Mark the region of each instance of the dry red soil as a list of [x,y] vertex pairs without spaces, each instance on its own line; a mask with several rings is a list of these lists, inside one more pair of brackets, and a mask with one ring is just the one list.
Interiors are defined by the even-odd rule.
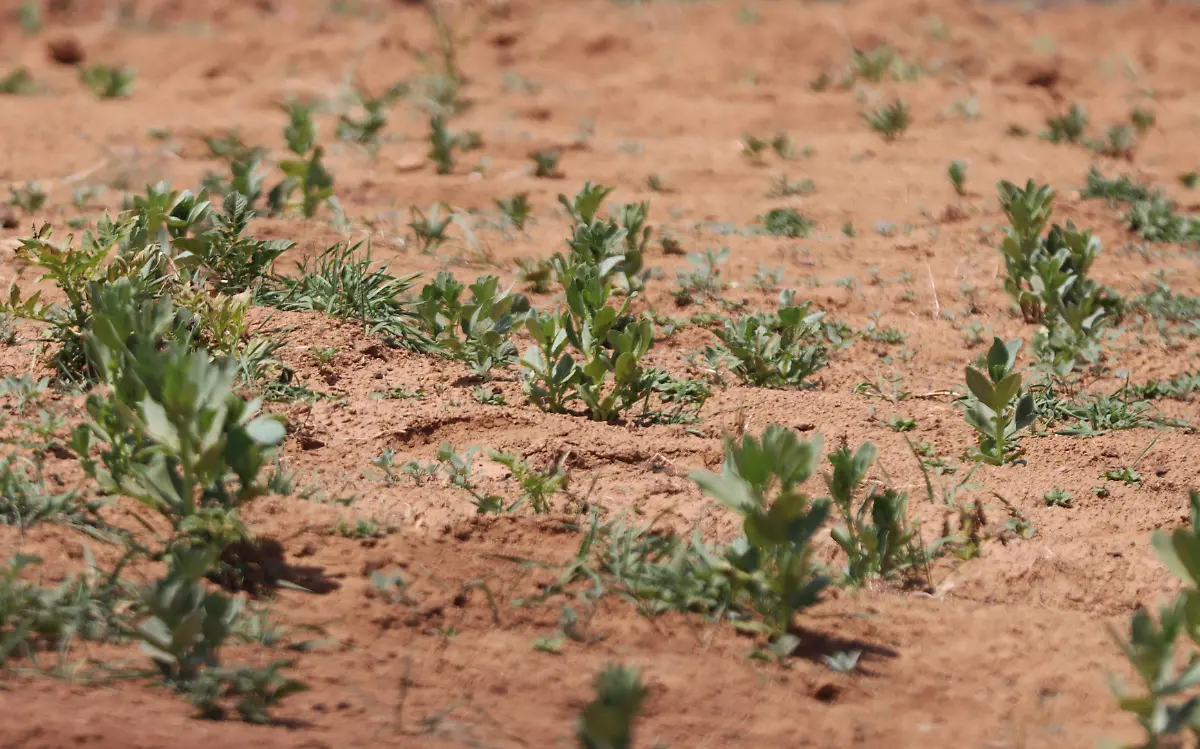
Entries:
[[[453,126],[480,131],[484,145],[440,177],[426,158],[428,117],[410,100],[394,106],[377,156],[335,140],[333,116],[318,118],[348,228],[318,221],[256,219],[255,233],[297,240],[281,269],[337,243],[371,238],[374,256],[399,273],[450,271],[465,282],[487,272],[515,282],[515,260],[560,252],[567,225],[555,199],[589,181],[617,186],[616,200],[652,199],[651,223],[691,252],[728,247],[725,299],[771,310],[776,296],[748,284],[760,266],[782,269],[782,284],[858,330],[875,314],[908,337],[896,345],[862,340],[835,356],[814,390],[760,390],[726,379],[693,426],[606,424],[542,412],[525,401],[514,369],[498,378],[508,406],[478,404],[461,364],[378,345],[353,325],[317,315],[273,313],[272,323],[291,328],[282,355],[310,388],[337,396],[317,403],[271,404],[293,424],[283,457],[302,485],[353,505],[276,496],[257,501],[246,517],[255,533],[279,540],[314,592],[280,590],[258,602],[287,626],[321,625],[327,645],[295,655],[295,674],[312,687],[277,709],[278,726],[196,720],[188,704],[145,679],[95,684],[16,671],[0,676],[0,747],[147,747],[568,746],[595,674],[611,661],[638,667],[650,691],[636,739],[639,747],[1076,747],[1136,736],[1135,724],[1117,710],[1106,677],[1130,673],[1106,628],[1176,589],[1147,544],[1152,531],[1184,520],[1200,446],[1187,431],[1130,430],[1088,439],[1049,434],[1026,438],[1027,461],[974,474],[992,521],[979,558],[934,562],[931,591],[892,585],[837,590],[797,618],[806,646],[785,666],[747,657],[755,643],[728,626],[672,614],[650,619],[616,596],[602,598],[589,624],[590,643],[567,639],[557,655],[533,649],[534,640],[555,635],[564,600],[519,608],[555,571],[526,571],[501,555],[561,565],[578,549],[581,497],[605,519],[621,517],[727,541],[738,522],[686,477],[689,470],[720,466],[723,433],[778,424],[880,448],[875,475],[910,493],[909,513],[928,541],[940,534],[946,508],[928,501],[917,463],[887,417],[913,417],[914,433],[960,465],[974,436],[948,395],[986,344],[965,342],[972,322],[994,336],[1031,338],[1003,290],[996,181],[1033,179],[1059,189],[1055,218],[1091,228],[1105,244],[1094,277],[1129,296],[1163,268],[1176,293],[1200,294],[1194,250],[1168,244],[1134,252],[1119,209],[1078,197],[1089,167],[1135,174],[1196,210],[1177,176],[1200,166],[1200,63],[1195,35],[1200,9],[1188,3],[1032,4],[932,0],[647,2],[492,0],[483,7],[456,7],[469,108]],[[290,95],[335,97],[346,80],[375,92],[422,71],[412,51],[431,47],[430,20],[420,3],[310,0],[132,2],[123,21],[101,0],[49,3],[41,32],[27,36],[9,14],[0,28],[0,73],[24,64],[47,89],[40,96],[0,97],[0,184],[40,180],[51,194],[46,209],[0,232],[0,283],[37,280],[11,248],[43,219],[67,234],[73,185],[166,180],[187,188],[220,166],[201,139],[236,127],[246,142],[282,149],[280,103]],[[555,514],[478,518],[463,492],[440,482],[382,481],[370,460],[390,448],[397,462],[432,459],[441,443],[514,451],[542,467],[567,454],[572,490],[555,498]],[[1071,101],[1086,105],[1097,131],[1140,103],[1158,116],[1128,161],[1038,139],[1036,133]],[[105,565],[120,553],[61,527],[43,524],[23,533],[0,527],[0,559],[18,552],[42,555],[46,582],[79,569],[84,545]],[[1114,391],[1117,369],[1139,381],[1193,370],[1200,347],[1192,340],[1170,350],[1151,329],[1115,342],[1113,374],[1093,386]],[[49,41],[71,38],[91,61],[128,65],[138,72],[131,97],[100,102],[46,52]],[[460,233],[434,256],[406,244],[410,205],[479,209],[474,247]],[[913,81],[836,86],[853,49],[886,44],[929,71]],[[635,306],[681,317],[716,306],[677,310],[670,293],[687,257],[664,254],[656,241],[647,265],[663,269]],[[714,339],[695,325],[656,340],[650,364],[697,377],[685,357]],[[790,204],[817,223],[810,238],[788,239],[744,232],[760,213]],[[899,95],[911,106],[913,125],[891,144],[863,124],[864,108]],[[741,136],[784,131],[807,153],[757,166],[742,154]],[[495,230],[495,199],[526,191],[536,211],[527,232]],[[0,355],[0,374],[45,373],[30,334]],[[87,665],[146,663],[135,647],[76,647],[70,658]],[[372,595],[370,572],[403,570],[412,603],[388,603]],[[1156,436],[1135,487],[1108,481],[1108,497],[1095,495],[1102,471],[1131,463]],[[892,377],[917,397],[896,404],[855,394],[855,384]],[[366,541],[330,534],[337,521],[371,518],[396,532]],[[533,178],[529,151],[562,148],[561,179]],[[1000,494],[1037,530],[1028,540],[999,532],[1006,514]],[[769,199],[770,178],[813,179],[812,194]],[[860,648],[859,670],[839,675],[819,655]],[[968,162],[967,195],[955,195],[945,175],[952,158]],[[483,487],[513,498],[503,470],[484,461]],[[226,660],[262,663],[280,654],[239,646]],[[1074,507],[1048,507],[1042,494],[1056,486],[1075,495]],[[398,387],[424,390],[424,399],[386,400],[371,394]],[[1196,421],[1195,403],[1163,402],[1169,416]],[[66,459],[57,466],[65,484],[87,488]],[[836,79],[826,92],[809,88],[823,70]],[[110,188],[97,202],[116,209],[121,191]],[[314,347],[337,348],[330,363],[317,363]],[[966,287],[977,288],[977,314],[969,314]],[[1006,134],[1011,123],[1032,131],[1025,139]],[[535,305],[551,307],[555,296],[532,294]],[[670,190],[650,192],[652,174]]]

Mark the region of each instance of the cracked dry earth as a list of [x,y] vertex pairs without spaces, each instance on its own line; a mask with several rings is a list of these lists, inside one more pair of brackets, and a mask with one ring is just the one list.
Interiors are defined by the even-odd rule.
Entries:
[[[961,471],[933,478],[948,487],[966,472],[960,456],[974,439],[949,393],[985,345],[965,335],[973,322],[992,334],[1029,340],[1033,330],[1011,313],[996,249],[1003,223],[994,184],[1001,179],[1054,184],[1059,192],[1055,218],[1093,229],[1105,245],[1093,275],[1125,295],[1162,269],[1178,294],[1200,294],[1194,251],[1164,244],[1136,253],[1118,209],[1079,197],[1089,166],[1161,186],[1184,206],[1197,202],[1176,179],[1200,164],[1199,9],[1185,3],[494,1],[480,12],[487,23],[459,52],[472,106],[454,123],[483,135],[484,148],[439,177],[425,158],[428,122],[411,101],[396,104],[374,158],[333,138],[333,117],[320,118],[329,163],[348,222],[255,219],[255,234],[298,242],[281,268],[347,239],[372,239],[372,253],[396,272],[516,279],[515,261],[561,250],[567,224],[554,198],[589,181],[617,186],[614,199],[652,200],[651,223],[690,251],[729,247],[724,297],[753,309],[773,309],[775,295],[747,283],[761,266],[781,269],[784,285],[857,330],[877,320],[904,333],[898,344],[861,339],[837,354],[811,390],[763,390],[729,379],[705,406],[697,425],[597,424],[571,415],[546,414],[524,401],[515,369],[497,381],[508,405],[478,404],[460,364],[387,347],[359,327],[316,314],[255,310],[256,319],[288,332],[282,355],[303,385],[333,397],[272,405],[290,424],[283,458],[303,491],[256,502],[246,515],[253,532],[277,539],[311,591],[279,590],[260,602],[287,626],[320,625],[324,643],[296,656],[295,674],[312,687],[277,709],[279,725],[197,721],[185,703],[144,679],[94,682],[11,671],[0,677],[0,747],[571,746],[576,715],[592,696],[591,679],[607,662],[639,667],[649,691],[637,745],[674,747],[1089,747],[1102,739],[1135,737],[1134,725],[1117,711],[1106,676],[1130,674],[1105,627],[1123,624],[1135,606],[1161,600],[1176,588],[1147,545],[1150,532],[1186,519],[1187,488],[1197,483],[1198,438],[1184,430],[1129,430],[1087,439],[1053,434],[1027,437],[1025,463],[980,468],[967,495],[988,505],[991,527],[980,557],[938,559],[929,589],[883,585],[834,591],[798,618],[804,642],[787,667],[747,657],[754,643],[728,626],[675,615],[647,618],[615,595],[602,598],[588,624],[589,642],[567,640],[557,654],[532,643],[556,633],[563,603],[516,607],[576,554],[584,504],[614,518],[729,540],[739,525],[686,476],[696,468],[718,469],[722,434],[776,423],[823,435],[827,445],[870,440],[879,446],[875,476],[910,493],[909,515],[937,537],[946,512],[928,499],[920,470],[902,436],[885,422],[895,414],[916,420],[909,437],[931,443]],[[25,64],[48,90],[35,97],[0,97],[0,180],[15,186],[40,179],[51,194],[45,210],[1,231],[0,282],[35,280],[10,249],[32,224],[49,221],[65,234],[74,210],[69,175],[92,183],[170,180],[187,187],[217,167],[201,138],[237,128],[246,142],[282,149],[280,102],[290,94],[331,97],[348,74],[372,91],[421,73],[411,51],[430,45],[428,18],[419,3],[231,0],[130,3],[132,20],[117,21],[104,2],[50,3],[42,32],[25,36],[8,12],[21,4],[1,1],[0,71]],[[512,451],[541,467],[565,459],[571,491],[555,498],[555,514],[477,517],[462,491],[437,480],[389,482],[370,464],[386,449],[397,461],[431,460],[442,442]],[[1095,126],[1122,121],[1142,101],[1158,114],[1129,161],[1008,135],[1011,123],[1035,133],[1070,101],[1086,105]],[[108,565],[120,552],[61,526],[0,527],[0,556],[36,554],[48,583],[82,568],[84,546]],[[1183,338],[1173,349],[1148,326],[1113,342],[1114,372],[1093,388],[1111,393],[1119,370],[1138,382],[1194,370],[1200,345]],[[813,91],[809,81],[849,63],[850,50],[888,44],[929,71],[915,80]],[[127,64],[138,70],[131,98],[100,102],[46,55],[46,42],[70,37],[92,61]],[[432,256],[405,248],[409,206],[476,209],[475,246],[456,238]],[[686,377],[700,375],[685,356],[714,342],[704,327],[660,331],[648,363]],[[685,317],[716,305],[677,310],[671,293],[686,256],[664,254],[656,241],[647,264],[660,269],[636,308]],[[904,97],[914,114],[908,133],[887,144],[862,123],[859,97]],[[818,225],[802,240],[746,233],[758,214],[791,204]],[[788,131],[801,156],[754,165],[740,151],[743,135]],[[135,646],[79,644],[70,654],[81,674],[95,665],[145,663]],[[526,233],[498,229],[494,199],[527,191],[535,214]],[[24,329],[22,342],[0,352],[0,374],[49,373]],[[374,597],[369,574],[402,571],[410,604]],[[855,393],[855,385],[894,378],[916,397],[895,404]],[[527,154],[561,148],[562,179],[534,179]],[[813,180],[815,190],[801,197],[766,198],[773,174]],[[369,518],[394,532],[355,540],[330,533],[338,522]],[[1108,482],[1108,497],[1093,493],[1104,471],[1140,460],[1141,485]],[[513,497],[504,468],[480,461],[480,483],[487,491]],[[850,675],[830,670],[818,656],[856,648],[862,660]],[[47,457],[63,485],[88,489],[70,457]],[[998,494],[1037,531],[1028,539],[1000,531],[1008,514]],[[966,195],[956,195],[944,175],[951,159],[970,164]],[[1195,402],[1158,401],[1163,415],[1195,422]],[[80,398],[51,393],[48,408],[79,419]],[[1043,493],[1064,488],[1077,499],[1072,507],[1047,507]],[[261,648],[231,648],[228,661],[271,659]],[[386,390],[422,391],[423,398],[378,398]],[[155,565],[135,566],[133,579],[152,579]],[[129,507],[111,509],[112,522],[128,523]],[[658,175],[670,191],[652,193],[646,183]],[[481,153],[489,162],[481,174],[467,172]],[[554,295],[531,295],[535,306],[553,306]]]

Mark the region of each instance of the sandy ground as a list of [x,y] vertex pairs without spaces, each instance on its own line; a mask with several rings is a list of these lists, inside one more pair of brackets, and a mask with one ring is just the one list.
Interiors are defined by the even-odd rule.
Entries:
[[[377,155],[334,140],[334,117],[320,119],[348,224],[259,219],[255,232],[298,241],[283,266],[344,240],[371,239],[373,254],[401,273],[449,270],[465,281],[487,272],[515,281],[515,261],[563,250],[564,218],[554,198],[589,181],[617,186],[616,200],[652,200],[651,222],[690,252],[729,247],[724,298],[769,310],[776,295],[748,284],[760,267],[780,269],[782,284],[857,329],[878,318],[905,335],[899,344],[862,340],[834,357],[815,390],[788,391],[719,386],[695,427],[608,425],[542,412],[525,402],[512,371],[497,382],[509,406],[479,405],[459,364],[378,346],[355,326],[316,315],[273,313],[271,323],[291,326],[283,354],[305,384],[337,399],[274,406],[297,426],[283,454],[304,488],[356,500],[350,507],[292,497],[262,499],[248,515],[254,532],[279,539],[316,592],[279,591],[265,603],[281,623],[323,625],[329,644],[296,656],[295,672],[312,686],[280,707],[281,726],[195,720],[184,702],[141,680],[97,684],[10,672],[0,683],[0,747],[147,747],[568,746],[593,675],[611,660],[639,667],[651,691],[638,736],[639,747],[1084,747],[1137,734],[1116,708],[1105,677],[1128,672],[1105,627],[1174,589],[1146,543],[1151,530],[1183,520],[1200,448],[1186,431],[1130,430],[1087,439],[1048,434],[1027,439],[1027,463],[976,472],[996,530],[1006,518],[1000,494],[1037,530],[1031,538],[989,539],[978,559],[935,564],[932,593],[891,587],[837,592],[799,618],[807,647],[786,668],[746,657],[753,643],[731,629],[670,615],[650,620],[616,597],[604,598],[589,625],[594,642],[567,641],[557,655],[532,649],[534,640],[553,635],[563,606],[513,607],[550,573],[525,574],[500,554],[561,564],[577,550],[579,518],[560,497],[553,517],[477,518],[462,492],[439,482],[382,481],[370,460],[390,448],[397,460],[431,460],[441,441],[514,451],[543,466],[568,453],[573,492],[605,513],[728,539],[737,523],[685,477],[690,469],[720,465],[722,433],[777,423],[880,447],[880,468],[910,494],[910,514],[935,536],[945,509],[927,500],[917,463],[887,417],[915,418],[911,438],[958,457],[973,436],[945,391],[962,385],[962,367],[986,347],[967,333],[1030,337],[1002,289],[996,180],[1047,182],[1059,189],[1056,218],[1092,228],[1105,245],[1093,275],[1127,295],[1163,269],[1176,293],[1200,294],[1194,250],[1163,244],[1136,253],[1117,207],[1078,198],[1089,167],[1136,174],[1196,210],[1177,175],[1200,167],[1197,8],[1184,3],[1074,4],[1034,11],[1020,4],[897,0],[850,2],[645,2],[493,0],[485,9],[461,8],[462,28],[485,22],[459,49],[471,106],[453,124],[480,132],[484,144],[442,177],[426,161],[427,118],[413,101],[394,106]],[[66,233],[69,219],[119,205],[120,191],[111,187],[82,213],[71,205],[72,187],[164,180],[188,187],[218,168],[201,138],[237,127],[245,141],[282,149],[280,102],[290,95],[336,96],[346,80],[375,92],[422,71],[412,52],[432,41],[426,11],[413,2],[135,2],[125,17],[79,0],[27,36],[13,19],[0,26],[0,73],[24,64],[46,88],[39,96],[0,98],[0,185],[40,180],[51,194],[45,209],[0,232],[0,282],[33,280],[8,243],[45,219]],[[1035,134],[1071,101],[1087,106],[1095,129],[1123,121],[1138,103],[1158,116],[1128,162],[1007,132],[1014,123]],[[128,99],[99,102],[45,52],[49,40],[75,38],[91,61],[133,66],[137,85]],[[851,50],[886,43],[929,72],[914,80],[812,91],[813,78],[846,70]],[[1186,339],[1170,350],[1151,329],[1117,342],[1117,368],[1137,381],[1194,370],[1200,346]],[[474,245],[459,232],[435,256],[416,252],[405,240],[410,209],[439,203],[479,211]],[[43,555],[48,579],[77,568],[86,536],[42,525],[22,534],[0,527],[0,552]],[[647,264],[662,270],[638,306],[681,318],[716,305],[677,310],[670,292],[688,260],[655,245]],[[902,96],[914,120],[904,137],[887,144],[860,120],[866,105]],[[793,240],[745,232],[760,213],[790,204],[817,223],[811,237]],[[694,376],[685,356],[714,340],[694,325],[657,340],[650,363]],[[784,131],[801,154],[756,165],[742,154],[741,137]],[[525,233],[498,229],[494,199],[526,191],[536,210]],[[370,572],[397,569],[410,580],[411,606],[371,596]],[[1095,496],[1102,471],[1130,463],[1157,437],[1138,467],[1144,481]],[[338,519],[372,518],[396,531],[376,540],[330,535]],[[854,393],[857,383],[892,377],[916,397],[895,404]],[[561,179],[533,178],[529,151],[562,148]],[[79,647],[71,656],[87,662],[134,662],[136,649]],[[33,342],[0,351],[0,374],[29,371]],[[820,655],[860,648],[861,668],[846,676],[825,667]],[[815,183],[809,195],[766,197],[776,174]],[[956,195],[944,175],[952,158],[968,162],[967,195]],[[396,387],[424,390],[424,399],[381,399],[372,395]],[[1166,414],[1196,421],[1195,403],[1162,402]],[[1047,507],[1048,488],[1070,490],[1074,507]],[[500,469],[487,467],[485,485],[512,494]],[[264,661],[274,654],[237,648],[228,657]],[[336,347],[331,362],[317,363],[313,347]],[[67,460],[59,467],[67,483],[79,481]],[[1115,375],[1094,386],[1116,390]],[[654,175],[669,191],[648,190]]]

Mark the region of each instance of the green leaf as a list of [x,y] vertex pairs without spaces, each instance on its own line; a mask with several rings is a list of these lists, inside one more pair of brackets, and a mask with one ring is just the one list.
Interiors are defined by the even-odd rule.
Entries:
[[286,428],[280,419],[272,416],[259,416],[244,426],[248,436],[260,445],[273,446],[280,444],[286,436]]
[[1004,404],[996,405],[996,392],[991,383],[985,375],[968,365],[965,370],[967,385],[972,394],[982,403],[997,412],[1002,408]]

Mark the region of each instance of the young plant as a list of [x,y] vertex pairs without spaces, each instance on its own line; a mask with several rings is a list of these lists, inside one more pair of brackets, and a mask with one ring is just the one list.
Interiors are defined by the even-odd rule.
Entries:
[[235,633],[236,621],[242,609],[241,601],[216,592],[208,592],[200,581],[216,559],[211,549],[176,549],[171,555],[167,575],[146,587],[141,593],[141,605],[147,616],[133,631],[161,673],[166,684],[181,694],[197,708],[201,717],[213,719],[224,716],[223,701],[232,700],[244,720],[255,723],[270,723],[269,709],[287,697],[308,689],[304,683],[280,676],[280,669],[290,666],[291,662],[274,662],[263,668],[225,668],[220,665],[220,650]]
[[[1196,688],[1200,683],[1200,658],[1194,650],[1200,641],[1200,493],[1192,489],[1190,496],[1191,523],[1168,534],[1158,530],[1152,537],[1152,545],[1159,559],[1175,577],[1183,582],[1183,589],[1172,601],[1160,607],[1156,617],[1140,606],[1130,620],[1128,638],[1110,626],[1110,632],[1128,660],[1142,685],[1142,694],[1131,694],[1123,682],[1115,676],[1110,678],[1110,684],[1121,709],[1135,717],[1145,733],[1144,747],[1186,746],[1185,732],[1194,735],[1200,716],[1200,700]],[[1181,645],[1188,654],[1181,667],[1178,654]]]
[[791,238],[802,238],[807,237],[815,226],[815,222],[806,218],[793,208],[776,208],[762,215],[758,219],[765,233],[775,236]]
[[1021,343],[1019,339],[1006,344],[997,336],[987,353],[985,373],[969,365],[965,368],[967,386],[973,399],[968,402],[964,415],[966,420],[979,434],[978,452],[981,460],[992,465],[1002,465],[1014,459],[1019,453],[1017,432],[1031,425],[1036,420],[1032,394],[1021,392],[1022,376],[1013,370],[1016,362],[1016,355]]
[[207,271],[209,282],[220,292],[239,293],[258,285],[269,275],[275,261],[281,254],[295,245],[294,241],[283,239],[259,240],[243,236],[254,213],[247,198],[239,192],[230,192],[224,199],[221,213],[212,215],[212,227],[197,236],[176,239],[174,243],[177,250],[184,250],[188,256],[179,258],[184,265],[199,264]]
[[359,91],[353,91],[353,111],[340,113],[336,133],[339,140],[349,141],[363,146],[373,155],[380,145],[380,133],[387,122],[387,110],[394,102],[408,94],[410,86],[402,82],[393,86],[378,97],[374,97]]
[[831,536],[847,555],[846,577],[851,584],[862,585],[874,577],[885,577],[909,565],[915,533],[908,526],[906,518],[907,495],[889,488],[881,490],[873,487],[856,507],[856,498],[876,455],[876,447],[868,441],[852,454],[847,444],[843,444],[827,458],[834,470],[824,476],[834,506],[840,514],[843,525],[833,529]]
[[454,165],[453,150],[455,143],[454,135],[446,128],[444,116],[440,114],[433,114],[430,120],[430,143],[429,158],[436,166],[437,175],[449,175],[453,170]]
[[1080,143],[1084,137],[1088,123],[1088,118],[1085,108],[1073,102],[1066,114],[1052,117],[1047,120],[1047,130],[1041,134],[1041,138],[1052,143]]
[[100,99],[125,98],[132,93],[134,77],[134,72],[128,68],[98,64],[84,68],[80,68],[80,79],[93,95]]
[[360,322],[367,334],[380,333],[406,347],[420,349],[427,346],[428,340],[414,323],[415,313],[404,297],[420,274],[399,277],[390,275],[388,266],[373,267],[369,245],[365,253],[359,255],[360,244],[336,244],[315,258],[298,263],[299,277],[277,277],[260,289],[258,296],[260,302],[284,311],[316,311]]
[[41,89],[26,67],[18,67],[0,78],[0,95],[31,95],[36,93]]
[[828,582],[812,559],[812,541],[828,515],[830,503],[828,499],[812,499],[799,488],[817,470],[822,444],[819,436],[810,442],[800,442],[794,429],[770,424],[759,438],[747,434],[739,441],[726,437],[724,445],[725,459],[721,475],[699,470],[690,475],[706,494],[742,517],[744,537],[733,542],[724,553],[736,601],[746,604],[763,617],[761,628],[786,655],[795,647],[796,639],[789,634],[795,613],[816,604]]
[[561,154],[557,149],[552,150],[543,150],[531,152],[529,156],[534,163],[534,176],[540,178],[550,178],[557,179],[563,176],[558,167]]
[[810,310],[810,303],[796,304],[793,291],[781,292],[778,312],[746,315],[736,321],[726,320],[723,327],[714,332],[735,362],[732,371],[744,383],[757,386],[776,387],[803,387],[808,379],[828,363],[828,350],[821,340],[823,312]]
[[581,749],[633,749],[633,727],[648,691],[642,684],[637,670],[609,664],[594,680],[596,698],[584,708],[577,725],[576,733]]
[[562,413],[574,399],[582,402],[589,417],[599,421],[614,421],[644,398],[650,390],[640,361],[653,343],[653,325],[647,316],[637,320],[629,314],[630,300],[627,296],[620,308],[608,305],[613,289],[612,279],[604,279],[598,266],[586,264],[575,267],[566,281],[567,309],[530,316],[525,325],[534,342],[520,361],[527,373],[522,383],[530,400],[544,410]]
[[10,197],[8,204],[20,209],[25,213],[31,215],[40,211],[45,204],[48,196],[39,182],[30,181],[23,187],[9,187]]
[[729,249],[724,247],[717,251],[706,249],[704,253],[691,253],[688,258],[692,270],[677,270],[677,289],[671,292],[676,304],[681,307],[695,303],[718,299],[725,285],[721,279],[721,273],[718,266],[726,261],[729,256]]
[[[433,253],[448,240],[447,229],[454,219],[454,215],[443,202],[432,205],[427,215],[414,205],[410,209],[411,220],[408,225],[412,232],[417,250],[425,254]],[[448,211],[446,215],[442,218],[442,210]]]
[[[94,317],[86,343],[90,362],[110,391],[88,396],[87,409],[92,421],[75,429],[71,448],[80,456],[85,472],[107,491],[127,495],[161,514],[172,529],[166,548],[212,548],[218,553],[251,542],[236,510],[269,491],[259,477],[285,435],[280,418],[258,414],[259,402],[247,402],[235,393],[237,362],[226,359],[215,362],[206,351],[191,351],[181,338],[181,318],[167,300],[138,304],[127,283],[93,289]],[[229,565],[217,572],[230,584],[242,586],[241,571]],[[92,446],[100,447],[100,464],[90,457]]]
[[572,200],[561,194],[557,197],[574,222],[567,244],[571,252],[565,257],[559,252],[551,259],[560,282],[565,285],[576,268],[588,265],[597,267],[602,277],[607,278],[619,272],[623,288],[630,293],[640,290],[644,284],[644,256],[651,234],[651,228],[647,225],[649,202],[623,205],[618,215],[619,219],[599,217],[599,210],[604,200],[615,188],[593,184],[588,181]]
[[448,273],[439,273],[433,282],[424,287],[416,309],[425,331],[436,345],[451,357],[464,362],[472,376],[485,381],[490,379],[493,367],[505,368],[517,360],[517,349],[510,339],[514,331],[524,320],[531,310],[527,297],[499,289],[499,279],[494,276],[481,277],[469,287],[472,297],[468,300],[459,300],[465,288]]
[[[292,101],[283,106],[289,117],[289,121],[283,132],[289,149],[295,158],[280,160],[279,167],[286,177],[268,192],[268,204],[272,214],[279,214],[298,207],[305,218],[313,218],[321,204],[327,203],[336,209],[337,205],[333,192],[334,177],[323,165],[324,147],[316,145],[317,127],[312,117],[316,104]],[[293,197],[298,192],[300,197],[298,202],[293,202]]]
[[904,100],[897,99],[892,103],[863,115],[870,129],[881,134],[886,142],[892,142],[899,138],[908,128],[911,122],[910,111]]
[[956,193],[960,196],[966,195],[965,184],[967,169],[966,162],[956,159],[950,162],[947,171],[947,175]]
[[1042,323],[1043,329],[1035,336],[1034,351],[1057,372],[1065,374],[1073,369],[1080,358],[1093,362],[1099,359],[1098,336],[1120,305],[1107,291],[1089,278],[1089,273],[1100,249],[1100,242],[1088,231],[1079,231],[1069,220],[1065,227],[1055,225],[1043,236],[1050,218],[1055,194],[1048,186],[1037,186],[1030,180],[1023,189],[1003,180],[999,185],[1001,203],[1011,224],[1000,247],[1007,269],[1005,288],[1019,305],[1026,321]]
[[548,470],[538,470],[533,468],[518,454],[494,451],[489,451],[490,458],[495,462],[509,469],[511,478],[521,486],[522,494],[520,498],[506,508],[506,511],[514,511],[527,501],[536,515],[550,512],[550,499],[557,493],[566,488],[569,479],[565,467],[566,453]]
[[528,193],[522,193],[496,200],[496,204],[507,220],[517,231],[523,231],[527,222],[532,214],[532,209],[528,199]]

